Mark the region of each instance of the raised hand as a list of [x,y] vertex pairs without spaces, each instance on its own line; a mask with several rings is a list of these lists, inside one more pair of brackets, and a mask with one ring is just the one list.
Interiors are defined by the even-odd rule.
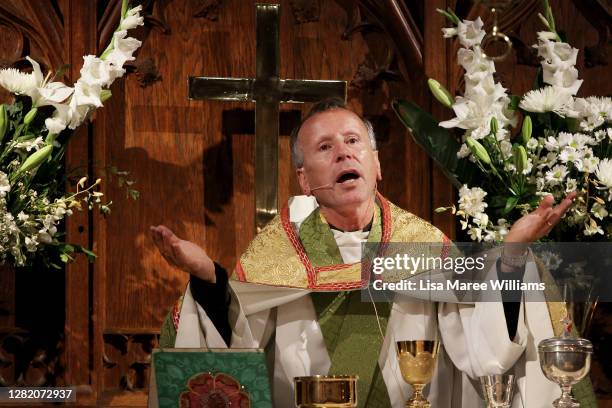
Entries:
[[577,193],[573,192],[567,195],[559,204],[553,207],[554,201],[552,195],[547,195],[542,201],[537,209],[522,217],[514,223],[511,229],[505,239],[505,242],[512,243],[529,243],[537,241],[547,235],[559,221],[572,204]]
[[149,227],[154,242],[160,252],[168,263],[193,275],[205,281],[212,283],[216,282],[214,263],[202,248],[192,242],[178,238],[171,230],[163,225]]

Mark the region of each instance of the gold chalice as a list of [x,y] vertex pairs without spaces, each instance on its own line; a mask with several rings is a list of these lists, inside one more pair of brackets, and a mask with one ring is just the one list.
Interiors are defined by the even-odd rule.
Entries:
[[430,408],[431,404],[422,394],[423,389],[432,379],[437,360],[439,349],[439,341],[425,340],[414,340],[410,341],[400,341],[396,342],[397,346],[398,359],[401,372],[404,380],[415,389],[411,397],[406,403],[406,408]]
[[298,377],[294,377],[295,393],[295,406],[298,408],[352,408],[357,406],[357,384],[358,376],[332,376],[314,375],[316,376]]

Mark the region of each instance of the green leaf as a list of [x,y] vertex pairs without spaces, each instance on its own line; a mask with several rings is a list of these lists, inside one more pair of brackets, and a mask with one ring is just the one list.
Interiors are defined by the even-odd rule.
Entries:
[[439,167],[444,174],[455,187],[459,188],[465,183],[470,184],[471,177],[474,171],[474,165],[466,160],[458,161],[457,154],[460,148],[460,144],[448,130],[439,126],[436,118],[424,111],[417,105],[411,102],[403,100],[395,100],[391,105],[403,124],[409,129],[415,142],[424,149],[429,156]]
[[61,81],[62,78],[65,72],[69,67],[70,69],[70,64],[64,64],[58,68],[55,73],[53,77],[49,82],[60,81]]
[[516,111],[519,109],[519,105],[521,98],[520,96],[515,95],[511,95],[510,98],[510,102],[508,106],[509,109],[512,110]]
[[572,133],[575,133],[580,131],[579,123],[578,119],[574,118],[569,118],[569,117],[565,119],[567,124],[568,131]]
[[447,10],[449,14],[453,17],[453,22],[454,20],[455,24],[459,24],[460,20],[460,19],[450,7],[448,7]]
[[453,16],[446,11],[441,9],[436,9],[436,11],[444,16],[449,20],[454,23],[455,23]]
[[505,207],[505,206],[507,199],[505,196],[497,195],[493,196],[489,202],[489,205],[494,208],[498,208]]
[[538,66],[532,87],[532,90],[538,89],[543,87],[544,84],[543,79],[543,71],[541,66]]
[[74,248],[75,252],[77,252],[84,253],[88,258],[89,262],[94,262],[97,257],[97,255],[93,252],[90,250],[79,245],[75,245]]
[[507,198],[506,204],[503,210],[502,211],[502,215],[505,215],[511,212],[516,206],[518,202],[519,198],[519,197],[514,196]]
[[538,207],[540,203],[541,199],[541,197],[537,196],[533,196],[528,202],[529,205],[533,208]]

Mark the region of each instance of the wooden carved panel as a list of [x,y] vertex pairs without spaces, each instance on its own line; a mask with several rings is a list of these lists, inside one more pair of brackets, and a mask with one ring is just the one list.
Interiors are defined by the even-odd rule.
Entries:
[[64,61],[63,46],[63,17],[62,12],[54,1],[37,2],[22,0],[16,0],[8,2],[1,2],[0,7],[0,37],[6,45],[0,49],[0,66],[7,66],[14,65],[29,55],[36,59],[45,67],[60,67]]
[[0,330],[0,386],[58,386],[59,378],[63,373],[63,367],[60,361],[60,356],[63,351],[63,343],[58,334],[44,333],[35,334],[19,328],[11,330]]
[[104,336],[104,352],[103,357],[105,372],[105,384],[107,388],[114,388],[125,391],[146,391],[148,386],[150,371],[152,349],[158,346],[158,336],[155,334],[140,333],[136,334],[126,333],[106,333]]

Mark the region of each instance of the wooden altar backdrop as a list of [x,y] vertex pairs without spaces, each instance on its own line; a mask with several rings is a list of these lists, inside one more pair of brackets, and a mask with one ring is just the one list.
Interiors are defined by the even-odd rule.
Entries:
[[[230,269],[253,235],[254,205],[254,167],[253,104],[187,100],[188,76],[253,77],[255,73],[255,2],[248,0],[144,0],[145,25],[131,34],[144,42],[126,77],[112,85],[113,96],[88,126],[81,127],[71,143],[67,159],[68,166],[87,165],[92,176],[105,178],[104,193],[113,200],[112,214],[106,218],[82,213],[71,217],[67,227],[71,241],[92,247],[99,257],[93,265],[80,258],[60,274],[37,270],[3,274],[1,296],[8,314],[0,316],[0,379],[8,384],[78,385],[80,405],[145,406],[150,353],[156,343],[162,319],[186,286],[187,275],[168,266],[157,253],[147,231],[150,225],[164,223],[181,236],[205,247],[213,259]],[[281,77],[297,79],[336,79],[349,81],[349,103],[373,121],[377,135],[384,181],[378,187],[390,200],[433,222],[453,237],[454,221],[447,215],[433,214],[433,209],[453,201],[452,189],[394,116],[389,103],[396,96],[412,100],[443,118],[450,114],[431,101],[426,89],[426,76],[434,77],[454,89],[461,85],[461,72],[453,59],[458,44],[442,39],[440,29],[445,23],[434,8],[454,7],[460,16],[473,17],[487,11],[467,0],[404,1],[400,0],[281,0]],[[22,59],[28,54],[49,68],[71,63],[65,81],[76,80],[84,55],[103,50],[118,20],[120,0],[13,0],[0,3],[0,65],[25,67]],[[586,6],[570,1],[553,5],[558,26],[566,29],[574,47],[593,47],[590,60],[579,59],[580,77],[585,79],[581,94],[610,94],[609,73],[596,46],[608,32],[592,14],[600,7],[598,1]],[[288,134],[309,105],[282,105],[281,110],[279,201],[299,192],[290,161]],[[535,68],[526,44],[504,64],[497,64],[501,78],[515,93],[529,89]],[[502,28],[527,44],[533,43],[538,25],[536,0],[523,0],[521,8],[502,15]],[[141,198],[134,202],[101,170],[108,165],[129,171]],[[40,300],[36,309],[26,305],[31,298]]]

